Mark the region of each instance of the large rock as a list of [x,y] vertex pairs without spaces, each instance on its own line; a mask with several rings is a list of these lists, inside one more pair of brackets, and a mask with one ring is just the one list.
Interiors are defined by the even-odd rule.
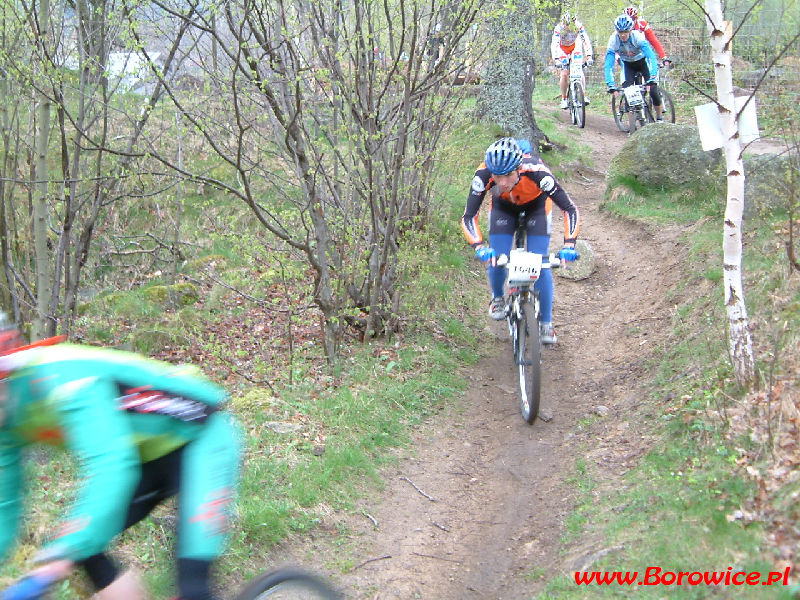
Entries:
[[696,187],[723,177],[724,160],[721,150],[703,151],[696,127],[669,123],[652,123],[635,132],[611,161],[606,174],[607,187],[612,188],[622,185],[629,187],[640,186],[657,189],[676,189],[686,186]]
[[787,210],[792,197],[791,178],[792,162],[788,156],[771,154],[744,155],[745,189],[744,218],[749,219],[759,216],[764,216],[777,209],[783,211]]
[[576,244],[576,248],[579,254],[579,260],[571,263],[567,263],[567,269],[559,268],[552,271],[558,276],[574,280],[582,280],[587,278],[595,271],[595,254],[590,244],[586,240],[579,239]]

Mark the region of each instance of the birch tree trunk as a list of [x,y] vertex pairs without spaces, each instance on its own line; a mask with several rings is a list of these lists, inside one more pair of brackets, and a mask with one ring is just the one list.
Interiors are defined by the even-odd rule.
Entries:
[[744,202],[745,178],[734,97],[732,77],[732,23],[724,21],[720,0],[706,0],[705,7],[710,35],[717,93],[717,101],[723,138],[727,175],[727,197],[724,221],[723,240],[724,262],[723,266],[724,298],[729,324],[729,350],[737,382],[744,387],[753,380],[755,369],[751,339],[741,277],[742,241],[742,219]]

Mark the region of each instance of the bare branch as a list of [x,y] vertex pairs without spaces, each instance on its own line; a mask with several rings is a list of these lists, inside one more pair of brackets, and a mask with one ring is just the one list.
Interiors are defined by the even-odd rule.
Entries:
[[427,499],[432,502],[436,501],[435,499],[421,490],[418,486],[405,476],[401,476],[400,479],[407,482],[419,493]]

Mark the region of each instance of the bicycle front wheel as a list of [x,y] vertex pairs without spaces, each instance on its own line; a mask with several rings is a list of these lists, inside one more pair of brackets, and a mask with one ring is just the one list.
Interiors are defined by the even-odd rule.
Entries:
[[574,82],[572,88],[572,101],[574,113],[574,123],[580,128],[584,128],[585,124],[585,110],[584,95],[582,87],[579,82]]
[[299,569],[281,569],[265,573],[252,580],[248,586],[236,596],[234,600],[338,600],[343,597],[323,579],[315,575]]
[[541,345],[539,326],[535,307],[532,302],[524,302],[522,306],[522,318],[516,322],[517,351],[516,360],[518,372],[520,399],[520,407],[523,418],[529,424],[533,424],[537,417],[539,409],[540,395]]
[[[638,125],[638,116],[639,110],[628,106],[627,116],[628,120],[628,130],[629,134],[633,134],[636,130]],[[627,106],[627,99],[626,101],[625,101]]]
[[611,105],[612,109],[612,113],[616,124],[620,131],[628,133],[629,129],[629,126],[627,122],[627,116],[626,114],[629,109],[625,95],[620,95],[619,102],[617,104],[617,99],[612,94],[612,101]]

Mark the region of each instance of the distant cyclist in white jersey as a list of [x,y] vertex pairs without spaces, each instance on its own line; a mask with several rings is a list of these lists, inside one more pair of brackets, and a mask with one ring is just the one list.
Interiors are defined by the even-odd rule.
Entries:
[[[583,55],[584,64],[588,66],[593,65],[593,51],[590,38],[583,25],[573,13],[565,12],[553,31],[551,45],[551,55],[557,67],[561,69],[560,78],[561,103],[560,107],[565,110],[568,106],[567,96],[568,82],[568,59],[574,53]],[[589,99],[586,95],[586,84],[585,77],[582,77],[582,84],[584,91],[584,98],[585,104],[589,104]]]

